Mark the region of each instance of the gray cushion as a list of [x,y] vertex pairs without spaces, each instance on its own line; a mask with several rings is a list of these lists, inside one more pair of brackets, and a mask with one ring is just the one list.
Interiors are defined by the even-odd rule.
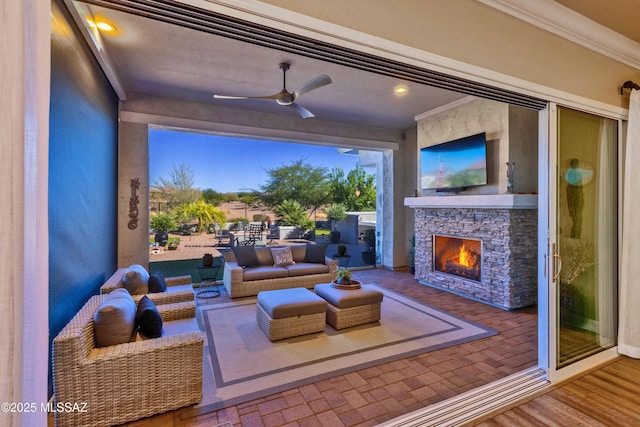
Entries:
[[328,244],[311,244],[306,246],[306,253],[304,261],[306,263],[320,263],[324,265],[325,261],[326,252]]
[[290,247],[293,258],[293,259],[296,263],[299,262],[304,262],[306,254],[306,249],[307,245],[301,245],[293,245]]
[[255,247],[251,246],[237,246],[233,248],[234,254],[238,265],[244,267],[255,267],[259,265],[258,258],[255,251]]
[[248,281],[288,277],[289,273],[285,268],[269,266],[270,267],[263,266],[258,267],[246,268],[243,273],[243,281],[248,282]]
[[330,284],[319,284],[314,287],[315,293],[334,306],[340,308],[348,308],[372,304],[381,303],[383,299],[383,295],[381,292],[364,285],[360,289],[348,290],[335,288]]
[[94,334],[97,347],[102,347],[124,343],[130,341],[135,327],[136,309],[136,305],[132,297],[126,289],[118,288],[113,291],[106,296],[94,314]]
[[274,262],[273,257],[271,252],[271,248],[267,247],[256,247],[255,252],[259,262],[259,266],[273,266]]
[[328,265],[323,264],[313,263],[295,263],[297,264],[290,265],[285,268],[289,271],[289,276],[298,276],[329,273],[330,269]]
[[271,318],[278,319],[325,312],[327,308],[327,302],[310,291],[304,288],[294,288],[288,289],[258,292],[258,303]]
[[126,271],[124,275],[123,280],[124,288],[128,290],[131,295],[140,295],[149,293],[148,286],[149,274],[145,268],[140,265],[134,264],[129,267]]

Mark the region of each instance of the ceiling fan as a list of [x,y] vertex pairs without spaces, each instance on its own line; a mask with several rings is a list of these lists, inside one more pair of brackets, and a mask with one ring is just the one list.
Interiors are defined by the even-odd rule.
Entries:
[[293,92],[288,92],[286,88],[286,73],[290,67],[290,63],[280,63],[279,66],[283,73],[283,89],[278,93],[268,96],[259,96],[255,97],[245,96],[231,96],[214,94],[214,98],[219,99],[274,99],[280,105],[291,107],[303,118],[311,118],[316,116],[305,108],[299,105],[294,102],[297,98],[303,94],[331,83],[331,78],[324,74],[318,76],[304,83]]

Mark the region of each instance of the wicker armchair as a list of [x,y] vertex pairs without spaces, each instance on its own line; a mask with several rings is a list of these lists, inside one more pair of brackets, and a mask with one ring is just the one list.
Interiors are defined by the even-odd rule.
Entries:
[[[167,286],[167,292],[151,293],[147,295],[156,305],[190,301],[194,301],[195,298],[192,283],[192,279],[190,275],[170,277],[165,279]],[[101,295],[107,294],[116,289],[124,287],[123,278],[128,268],[119,268],[100,288]],[[142,295],[132,295],[133,299],[137,302],[142,298]]]
[[105,296],[99,295],[91,298],[53,341],[53,376],[54,398],[56,403],[86,403],[85,412],[55,412],[55,426],[111,426],[198,403],[202,399],[203,332],[199,330],[195,316],[195,302],[186,302],[157,306],[163,320],[163,336],[153,339],[141,340],[100,348],[95,347],[93,316]]

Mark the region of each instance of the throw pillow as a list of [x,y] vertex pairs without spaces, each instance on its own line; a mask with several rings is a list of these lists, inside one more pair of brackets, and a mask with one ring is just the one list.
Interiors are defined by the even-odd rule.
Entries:
[[254,246],[239,246],[233,248],[234,255],[239,266],[246,267],[255,267],[259,265],[258,257],[257,257]]
[[328,244],[309,244],[306,248],[306,254],[304,262],[309,263],[316,263],[325,264],[325,257]]
[[126,289],[118,288],[113,291],[106,296],[94,314],[94,334],[97,347],[102,347],[124,343],[130,341],[135,327],[136,309],[136,305],[132,297]]
[[274,267],[284,267],[290,265],[295,264],[291,251],[291,247],[283,247],[281,248],[272,248],[271,250],[274,261]]
[[137,326],[138,326],[140,335],[145,338],[159,338],[162,334],[162,318],[154,303],[145,295],[141,299],[138,304],[137,310],[135,318]]
[[128,290],[131,295],[140,295],[148,293],[148,286],[149,274],[143,266],[135,264],[129,267],[126,271],[123,280],[124,288]]
[[150,275],[148,282],[148,287],[149,293],[165,292],[167,288],[166,281],[164,276],[162,272],[158,271]]

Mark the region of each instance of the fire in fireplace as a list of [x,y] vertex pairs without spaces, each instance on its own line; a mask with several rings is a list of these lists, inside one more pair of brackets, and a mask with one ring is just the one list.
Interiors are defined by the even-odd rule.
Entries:
[[455,275],[466,279],[481,282],[482,260],[482,240],[437,235],[433,235],[433,267],[434,271]]

